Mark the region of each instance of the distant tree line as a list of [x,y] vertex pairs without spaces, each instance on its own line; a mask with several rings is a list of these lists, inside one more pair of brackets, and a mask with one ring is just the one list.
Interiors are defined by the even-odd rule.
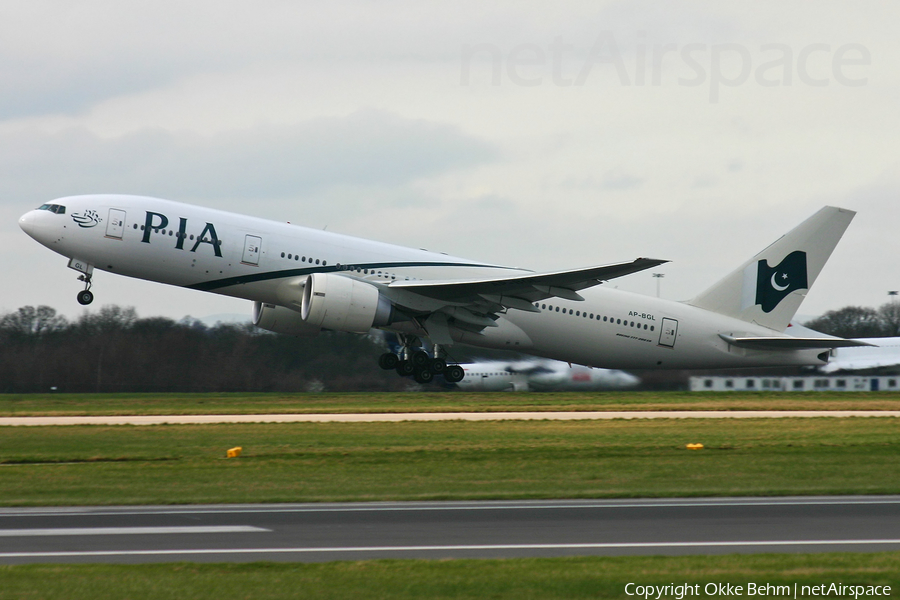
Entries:
[[874,337],[895,337],[900,336],[900,302],[890,301],[877,308],[850,306],[828,312],[821,316],[806,323],[805,326],[826,334],[847,338]]
[[[210,327],[190,317],[177,321],[162,317],[139,318],[134,309],[110,305],[70,321],[49,306],[27,306],[0,316],[0,393],[65,392],[230,392],[367,391],[408,389],[412,381],[377,368],[377,356],[385,350],[381,342],[366,336],[325,331],[315,338],[298,338],[268,333],[249,324],[219,324]],[[804,325],[823,333],[849,338],[900,336],[900,303],[889,302],[878,308],[851,306],[828,312]],[[477,357],[503,359],[503,353],[454,347],[454,360],[465,361]]]
[[139,318],[133,309],[109,305],[71,321],[47,306],[26,306],[0,317],[0,393],[59,392],[158,392],[261,391],[378,390],[405,389],[411,382],[377,368],[377,356],[384,351],[378,342],[366,336],[327,332],[313,338],[298,338],[267,333],[250,325],[221,324],[211,327],[189,318],[177,322],[163,317]]

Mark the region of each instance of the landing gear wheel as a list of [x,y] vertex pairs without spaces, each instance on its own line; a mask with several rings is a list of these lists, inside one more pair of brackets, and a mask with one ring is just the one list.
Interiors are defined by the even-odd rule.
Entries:
[[390,352],[382,354],[379,358],[379,365],[381,369],[387,370],[391,370],[395,369],[400,361],[399,357],[395,354]]
[[410,358],[410,362],[417,368],[422,368],[428,366],[431,359],[426,351],[420,350],[413,353]]
[[440,358],[434,358],[431,362],[430,368],[433,374],[438,374],[443,373],[447,369],[447,365],[445,360]]
[[434,375],[430,368],[425,368],[423,369],[416,369],[414,373],[414,379],[417,383],[421,384],[425,384],[429,383],[433,381]]
[[465,375],[465,372],[463,368],[458,365],[451,365],[444,370],[443,375],[445,379],[448,383],[456,383],[461,382]]
[[93,293],[88,290],[85,290],[78,293],[77,298],[78,303],[82,305],[87,305],[91,304],[94,298]]
[[416,370],[415,366],[413,365],[411,361],[401,361],[397,364],[396,369],[397,373],[401,376],[406,376],[413,375]]

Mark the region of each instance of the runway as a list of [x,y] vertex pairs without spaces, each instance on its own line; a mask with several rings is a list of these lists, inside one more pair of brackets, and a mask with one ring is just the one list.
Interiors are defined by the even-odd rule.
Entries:
[[384,558],[448,558],[595,555],[723,554],[728,553],[864,551],[900,550],[900,496],[756,498],[385,503],[4,509],[0,510],[0,564],[101,562],[105,563],[287,561],[311,562]]
[[726,419],[771,418],[799,418],[900,417],[900,411],[876,410],[847,410],[825,411],[801,410],[769,411],[748,410],[744,411],[597,411],[539,412],[451,412],[429,413],[385,413],[271,414],[225,415],[156,415],[21,417],[0,417],[0,426],[112,425],[212,424],[220,423],[373,422],[431,421],[564,420],[649,419]]

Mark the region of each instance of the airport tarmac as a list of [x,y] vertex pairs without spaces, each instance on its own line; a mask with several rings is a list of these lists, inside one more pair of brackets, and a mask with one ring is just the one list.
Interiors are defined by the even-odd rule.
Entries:
[[737,498],[377,503],[61,508],[0,508],[0,564],[101,562],[128,563],[187,561],[209,562],[288,561],[311,562],[384,558],[447,558],[594,555],[656,555],[785,552],[878,551],[900,549],[900,496],[858,496],[848,497]]
[[833,418],[864,417],[900,417],[900,411],[854,410],[821,411],[807,410],[762,411],[749,410],[743,411],[584,411],[558,412],[451,412],[429,413],[295,414],[204,415],[88,416],[9,417],[0,418],[0,426],[110,425],[210,424],[221,423],[369,422],[436,421],[560,420],[650,419],[800,418],[828,417]]

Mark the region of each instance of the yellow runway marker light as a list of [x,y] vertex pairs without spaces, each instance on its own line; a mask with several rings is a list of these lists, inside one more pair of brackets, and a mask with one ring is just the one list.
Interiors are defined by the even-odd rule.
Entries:
[[228,450],[227,451],[227,458],[234,458],[239,457],[242,451],[242,447],[236,447]]

